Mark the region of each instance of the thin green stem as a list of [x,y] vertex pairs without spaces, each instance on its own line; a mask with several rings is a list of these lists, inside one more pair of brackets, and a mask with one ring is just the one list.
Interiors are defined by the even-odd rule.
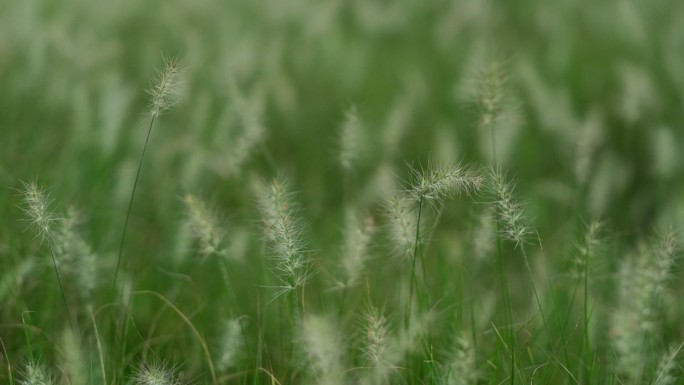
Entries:
[[58,284],[61,292],[61,296],[64,304],[69,324],[72,330],[75,330],[70,311],[64,288],[57,264],[57,262],[53,244],[51,239],[48,238],[48,243],[55,273],[57,278]]
[[498,168],[498,164],[496,150],[496,142],[495,129],[495,125],[492,123],[490,123],[491,144],[492,158],[493,164]]
[[410,317],[412,312],[412,308],[414,293],[417,289],[417,285],[416,264],[419,257],[419,247],[420,225],[423,205],[425,197],[421,196],[419,202],[419,206],[417,218],[414,246],[413,257],[411,271],[410,291],[408,307],[405,316],[405,324],[408,328]]
[[121,266],[123,252],[123,248],[125,243],[128,225],[132,208],[134,198],[146,151],[154,124],[158,114],[153,113],[151,117],[145,142],[141,155],[131,195],[129,201],[126,217],[120,242],[118,253],[117,262],[112,285],[112,291],[115,290],[119,271]]
[[495,224],[496,228],[496,233],[497,253],[502,294],[504,302],[504,311],[505,321],[508,327],[509,333],[509,343],[510,365],[510,384],[513,385],[515,377],[515,334],[513,328],[512,312],[510,304],[510,300],[508,290],[507,276],[505,270],[502,252],[499,225],[497,220]]
[[588,246],[587,246],[584,253],[583,286],[584,286],[583,301],[583,334],[584,334],[581,345],[581,356],[585,362],[584,368],[585,374],[584,379],[586,384],[590,382],[590,377],[589,362],[587,362],[586,351],[589,347],[589,311],[588,307],[589,297],[588,299],[589,287],[588,277],[589,271],[589,257]]

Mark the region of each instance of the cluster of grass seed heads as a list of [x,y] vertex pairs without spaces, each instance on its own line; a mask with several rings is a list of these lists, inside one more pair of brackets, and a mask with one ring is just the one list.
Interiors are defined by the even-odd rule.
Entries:
[[276,273],[282,284],[280,294],[284,294],[304,285],[309,275],[310,261],[303,236],[303,225],[301,220],[298,216],[298,207],[293,201],[285,180],[281,179],[276,179],[263,190],[259,202],[259,208],[263,225],[265,242],[276,265]]

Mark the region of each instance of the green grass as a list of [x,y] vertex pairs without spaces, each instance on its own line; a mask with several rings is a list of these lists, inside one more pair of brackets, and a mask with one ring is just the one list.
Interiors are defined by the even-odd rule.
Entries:
[[684,138],[684,4],[674,0],[577,2],[572,0],[500,2],[492,0],[312,1],[121,1],[109,4],[76,0],[0,2],[0,383],[13,385],[292,384],[684,384],[680,355],[684,341],[684,309],[678,295],[683,288],[679,248],[684,211],[681,145]]

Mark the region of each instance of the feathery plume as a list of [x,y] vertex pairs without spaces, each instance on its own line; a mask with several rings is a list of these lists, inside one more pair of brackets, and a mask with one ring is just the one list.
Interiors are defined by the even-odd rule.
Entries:
[[191,194],[186,194],[183,200],[186,210],[187,223],[192,236],[199,244],[199,251],[201,255],[205,257],[214,254],[222,255],[224,252],[223,245],[225,233],[213,209],[212,211],[203,200]]
[[304,351],[313,374],[323,383],[332,385],[344,383],[343,379],[342,356],[345,349],[342,341],[339,341],[338,334],[334,327],[333,322],[322,316],[309,315],[303,320],[301,337]]
[[244,339],[242,333],[242,325],[239,318],[235,318],[230,320],[223,325],[223,333],[219,342],[218,368],[223,371],[227,371],[237,366],[243,354],[244,346]]
[[472,169],[465,166],[459,165],[453,166],[450,162],[440,161],[439,162],[429,161],[427,167],[423,168],[412,168],[413,182],[408,192],[409,196],[418,201],[425,199],[432,204],[438,206],[442,204],[445,199],[453,197],[460,194],[465,194],[469,195],[482,189],[484,185],[485,180],[479,173]]
[[395,195],[386,200],[384,206],[384,213],[387,219],[386,227],[390,242],[393,248],[394,252],[398,257],[405,258],[409,257],[413,253],[417,223],[417,218],[412,201],[400,195]]
[[475,350],[469,338],[465,334],[461,334],[456,338],[455,345],[455,349],[452,355],[451,362],[447,365],[444,382],[445,385],[465,385],[477,383],[478,374],[477,371]]
[[179,378],[174,367],[164,362],[156,362],[154,363],[142,363],[137,370],[135,376],[135,385],[181,385],[182,383]]
[[175,102],[177,95],[179,83],[180,64],[177,57],[172,59],[164,59],[164,67],[158,74],[153,86],[148,92],[151,96],[150,108],[150,112],[153,116],[157,116],[172,107]]
[[528,240],[529,236],[533,234],[533,230],[529,227],[521,204],[518,200],[515,194],[515,185],[507,180],[505,175],[498,169],[492,168],[490,172],[490,184],[489,188],[494,198],[494,203],[496,210],[497,219],[501,225],[500,232],[503,238],[515,243],[516,247],[522,247]]
[[351,172],[363,157],[364,147],[366,141],[364,128],[357,111],[356,107],[352,106],[345,114],[345,118],[340,128],[339,141],[339,161],[342,168],[346,173]]
[[61,366],[64,370],[64,374],[68,383],[72,385],[85,385],[89,383],[88,379],[90,372],[88,365],[86,363],[86,358],[81,346],[81,340],[72,327],[64,330],[61,336]]
[[340,262],[344,276],[344,280],[339,283],[340,287],[345,288],[353,287],[359,283],[364,267],[365,262],[368,258],[370,244],[376,229],[373,218],[369,216],[360,221],[352,214],[348,214],[346,222],[346,228],[343,235],[342,253]]
[[282,179],[276,179],[262,191],[259,207],[263,224],[265,241],[276,264],[276,272],[282,284],[279,294],[284,294],[299,287],[304,285],[309,275],[310,261],[303,238],[303,224],[297,213],[298,207],[292,200],[292,194],[288,191],[287,182]]
[[46,190],[38,186],[37,182],[33,181],[22,182],[23,186],[21,193],[23,199],[23,203],[21,207],[27,217],[29,223],[29,227],[37,234],[35,235],[43,240],[54,238],[56,225],[62,219],[51,210],[52,199]]
[[29,361],[22,367],[19,373],[20,374],[20,378],[18,382],[19,385],[52,385],[55,383],[51,375],[45,365],[39,363],[35,361]]

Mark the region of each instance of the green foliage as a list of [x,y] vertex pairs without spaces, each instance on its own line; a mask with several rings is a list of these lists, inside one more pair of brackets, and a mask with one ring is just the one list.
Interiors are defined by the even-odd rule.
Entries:
[[684,307],[676,294],[682,290],[678,228],[684,218],[683,132],[684,2],[673,0],[636,1],[352,0],[196,0],[91,2],[84,0],[27,0],[0,2],[0,384],[48,384],[363,384],[684,384],[680,355],[684,339]]

